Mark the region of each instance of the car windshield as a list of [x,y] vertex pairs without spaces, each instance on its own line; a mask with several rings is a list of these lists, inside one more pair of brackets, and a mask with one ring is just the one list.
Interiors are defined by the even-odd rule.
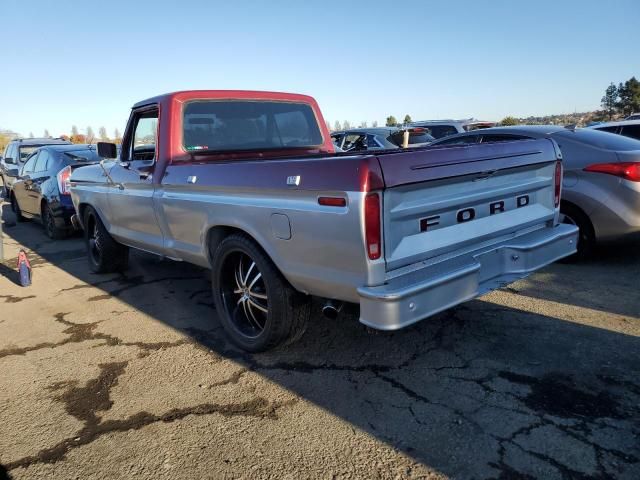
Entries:
[[624,136],[592,129],[577,129],[574,131],[567,129],[554,132],[553,137],[558,137],[583,143],[607,150],[621,151],[640,150],[640,141]]
[[97,153],[97,150],[91,149],[86,149],[84,150],[76,150],[65,152],[64,153],[65,156],[70,159],[74,162],[78,162],[82,163],[87,162],[97,162],[101,160]]
[[185,149],[189,151],[230,151],[319,147],[323,141],[315,115],[310,105],[302,103],[263,101],[219,101],[210,100],[189,102],[184,109],[184,134],[183,141]]

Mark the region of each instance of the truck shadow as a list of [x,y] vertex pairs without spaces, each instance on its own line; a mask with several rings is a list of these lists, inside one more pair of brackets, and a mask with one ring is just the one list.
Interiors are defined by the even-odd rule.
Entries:
[[[193,266],[158,260],[149,254],[133,253],[131,270],[121,276],[90,275],[84,260],[84,248],[79,237],[57,242],[48,241],[37,224],[21,224],[6,230],[4,234],[37,253],[30,259],[35,269],[48,263],[105,292],[88,299],[97,302],[113,297],[186,334],[205,347],[235,361],[431,468],[455,478],[585,478],[640,471],[640,449],[636,440],[640,430],[640,339],[617,331],[590,326],[480,300],[469,302],[410,328],[389,334],[370,334],[354,318],[344,316],[332,321],[315,314],[305,337],[295,345],[254,356],[238,350],[226,341],[213,309],[207,271]],[[565,304],[567,299],[544,295],[548,288],[531,283],[524,294]],[[602,311],[616,311],[616,298],[598,298]],[[567,266],[557,265],[551,273],[559,283]],[[594,303],[577,297],[589,309]],[[597,274],[590,272],[591,280],[597,286]]]

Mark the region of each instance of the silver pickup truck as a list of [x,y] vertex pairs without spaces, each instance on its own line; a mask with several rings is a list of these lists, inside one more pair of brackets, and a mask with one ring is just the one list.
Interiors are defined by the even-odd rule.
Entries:
[[552,140],[532,140],[464,146],[336,154],[317,103],[309,96],[267,92],[225,91],[188,91],[162,95],[138,103],[133,107],[118,160],[115,144],[98,144],[103,163],[74,170],[70,181],[77,222],[84,230],[90,268],[96,272],[108,272],[126,268],[129,247],[210,268],[216,312],[229,336],[239,346],[250,351],[264,350],[300,337],[310,315],[310,296],[322,297],[327,315],[335,314],[345,302],[359,305],[361,323],[376,329],[396,330],[525,276],[547,264],[575,252],[577,228],[558,224],[562,175],[561,152]]

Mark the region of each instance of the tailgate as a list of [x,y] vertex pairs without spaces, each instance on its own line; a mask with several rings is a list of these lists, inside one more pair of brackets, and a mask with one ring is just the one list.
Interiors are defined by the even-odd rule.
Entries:
[[555,167],[558,156],[553,142],[549,140],[525,140],[519,141],[460,147],[433,148],[419,151],[412,155],[403,154],[381,155],[379,159],[387,187],[384,193],[384,247],[387,272],[421,261],[469,251],[554,223],[557,213],[554,205]]

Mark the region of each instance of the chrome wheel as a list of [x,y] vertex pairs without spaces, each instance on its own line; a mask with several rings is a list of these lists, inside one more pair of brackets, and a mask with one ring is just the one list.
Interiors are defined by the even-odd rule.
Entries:
[[99,264],[101,259],[101,246],[100,242],[97,222],[94,222],[93,228],[91,230],[88,235],[88,241],[89,251],[93,261],[97,264]]
[[221,280],[222,297],[226,311],[234,326],[243,336],[250,338],[258,337],[264,330],[267,322],[269,310],[269,301],[264,279],[255,261],[244,252],[236,251],[230,253],[224,261]]

